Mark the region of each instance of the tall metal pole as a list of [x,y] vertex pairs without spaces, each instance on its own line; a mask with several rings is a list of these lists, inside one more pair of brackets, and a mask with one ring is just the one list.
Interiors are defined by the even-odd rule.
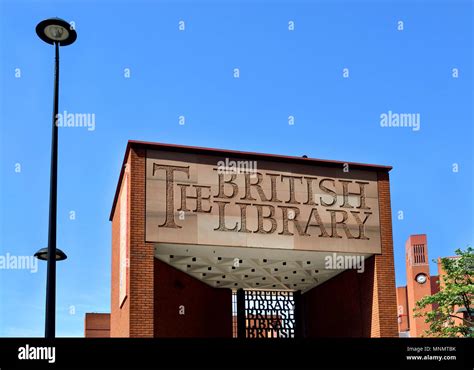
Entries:
[[45,334],[45,338],[55,338],[56,280],[56,240],[57,218],[57,172],[58,150],[58,128],[56,123],[58,114],[59,73],[59,44],[55,41],[55,63],[54,86],[54,104],[52,124],[51,168],[50,179],[49,223],[48,234],[47,278],[46,297],[46,311]]

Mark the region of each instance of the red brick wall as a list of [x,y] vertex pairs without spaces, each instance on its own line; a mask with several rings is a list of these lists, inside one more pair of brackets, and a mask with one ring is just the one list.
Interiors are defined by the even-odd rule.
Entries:
[[[119,261],[120,253],[120,197],[119,195],[112,219],[112,256],[111,279],[111,306],[110,329],[110,337],[129,337],[130,329],[129,331],[130,302],[129,297],[126,298],[124,304],[120,308],[119,297],[119,286],[120,282],[119,275],[120,265]],[[130,155],[127,160],[127,166],[130,166]],[[130,190],[128,193],[128,197],[130,197]],[[130,232],[130,228],[128,228],[128,235]],[[120,187],[123,188],[123,182]]]
[[130,206],[129,235],[129,267],[128,274],[129,278],[127,298],[120,309],[119,303],[119,255],[120,243],[119,239],[120,227],[120,196],[118,199],[112,221],[112,266],[111,337],[153,337],[154,329],[153,323],[154,317],[154,292],[153,288],[154,280],[154,244],[145,242],[145,158],[146,150],[131,148],[127,163],[130,172],[129,189],[128,193]]
[[[232,294],[230,289],[216,289],[186,274],[155,258],[155,320],[154,324],[155,330],[155,337],[232,337]],[[179,314],[179,306],[184,306],[184,315]]]
[[371,337],[398,337],[397,311],[396,294],[395,275],[393,251],[393,242],[390,193],[389,174],[386,172],[378,172],[378,184],[381,237],[382,253],[375,256],[374,294],[371,333]]
[[399,332],[404,332],[409,330],[409,314],[410,314],[408,306],[407,297],[407,291],[406,286],[402,287],[397,287],[397,302],[398,320],[398,324]]
[[359,273],[355,270],[347,270],[302,295],[305,331],[306,337],[370,337],[372,317],[372,300],[374,269],[374,256],[365,261],[365,272]]
[[101,338],[110,337],[110,314],[106,313],[86,313],[85,318],[85,338]]
[[154,243],[145,243],[145,184],[146,180],[145,175],[146,149],[134,149],[132,146],[131,153],[131,186],[130,193],[131,197],[130,224],[131,228],[130,241],[130,337],[153,337],[154,331]]

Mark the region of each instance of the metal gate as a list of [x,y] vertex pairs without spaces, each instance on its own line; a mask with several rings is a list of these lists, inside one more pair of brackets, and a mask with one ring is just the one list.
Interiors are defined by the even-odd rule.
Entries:
[[300,336],[300,329],[301,319],[299,314],[300,310],[300,292],[268,290],[246,290],[240,289],[235,292],[236,299],[237,327],[237,337],[242,338],[294,338]]

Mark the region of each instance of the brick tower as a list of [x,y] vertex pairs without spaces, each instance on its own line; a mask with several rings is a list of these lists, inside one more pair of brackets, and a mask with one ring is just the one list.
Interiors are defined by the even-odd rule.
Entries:
[[[413,311],[417,301],[426,296],[431,295],[431,279],[429,269],[429,265],[427,243],[427,238],[425,234],[419,235],[411,235],[406,242],[406,262],[407,284],[407,301],[409,309],[407,313],[409,319],[410,333],[410,337],[419,337],[430,327],[424,321],[423,317],[414,318]],[[427,305],[424,311],[432,311],[431,305]]]

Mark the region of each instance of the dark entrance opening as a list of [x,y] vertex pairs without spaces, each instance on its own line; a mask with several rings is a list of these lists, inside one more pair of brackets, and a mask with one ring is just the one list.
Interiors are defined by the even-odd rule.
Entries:
[[254,290],[248,290],[240,289],[233,292],[234,329],[234,337],[243,338],[293,338],[301,336],[301,316],[299,315],[300,309],[300,291]]

